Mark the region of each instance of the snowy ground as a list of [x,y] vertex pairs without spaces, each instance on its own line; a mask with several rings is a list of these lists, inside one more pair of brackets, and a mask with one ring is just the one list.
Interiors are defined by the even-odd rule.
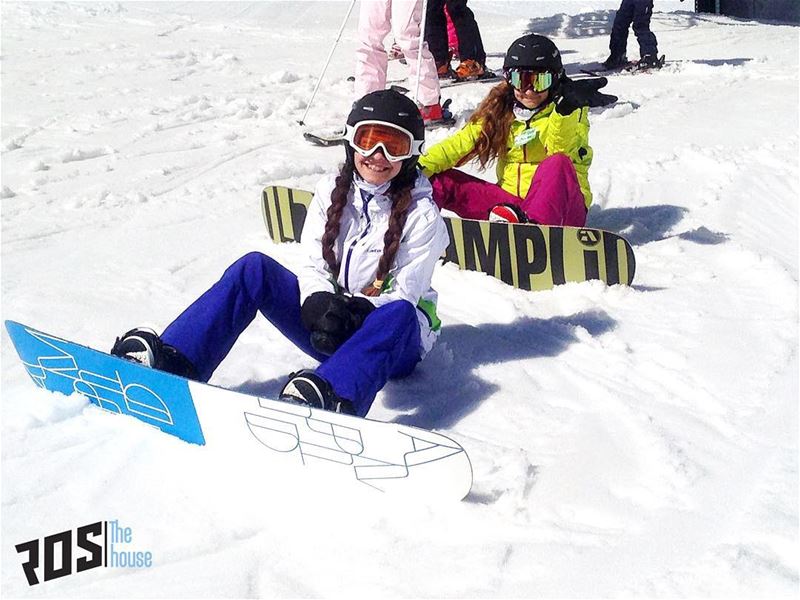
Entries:
[[[386,386],[369,416],[443,431],[463,444],[474,462],[474,489],[463,503],[444,507],[390,504],[377,497],[343,497],[234,463],[207,462],[203,451],[133,422],[34,388],[2,334],[2,594],[17,597],[416,597],[790,597],[798,595],[798,50],[798,27],[693,14],[690,3],[658,1],[652,24],[669,64],[655,75],[613,77],[607,89],[626,102],[593,114],[592,224],[623,233],[634,243],[638,269],[633,288],[573,283],[549,292],[525,293],[481,275],[443,266],[434,277],[445,327],[439,344],[411,378]],[[257,248],[294,267],[298,248],[269,243],[257,204],[262,186],[279,183],[309,188],[343,158],[341,150],[306,146],[297,124],[348,3],[18,3],[2,2],[2,316],[105,350],[127,327],[149,323],[161,329],[241,254]],[[551,35],[563,50],[569,73],[606,56],[609,17],[618,2],[474,2],[492,67],[498,67],[508,43],[528,30]],[[155,567],[132,570],[99,569],[28,588],[14,544],[107,518],[133,528],[140,548],[153,550]],[[273,396],[290,370],[314,364],[262,322],[256,322],[212,379],[219,385]],[[351,100],[356,15],[352,16],[307,122],[319,126],[341,121]],[[480,83],[445,91],[458,115],[466,118],[489,88]]]

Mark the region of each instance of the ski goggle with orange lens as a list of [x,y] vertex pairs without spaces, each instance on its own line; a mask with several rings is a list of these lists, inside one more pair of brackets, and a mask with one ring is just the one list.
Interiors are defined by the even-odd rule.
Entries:
[[552,86],[554,77],[552,73],[548,71],[539,71],[529,70],[511,69],[505,71],[504,75],[506,79],[512,87],[522,92],[531,89],[535,92],[539,93],[548,90]]
[[400,161],[420,154],[424,141],[414,139],[412,132],[393,124],[381,121],[367,121],[360,122],[353,126],[347,124],[345,137],[351,147],[365,157],[372,155],[380,147],[385,157],[392,162]]

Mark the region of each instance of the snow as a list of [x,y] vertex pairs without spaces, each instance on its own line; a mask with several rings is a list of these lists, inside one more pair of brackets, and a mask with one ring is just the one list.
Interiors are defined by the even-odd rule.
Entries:
[[[386,385],[369,416],[438,430],[462,443],[474,463],[474,489],[464,502],[443,506],[391,502],[376,494],[342,495],[292,473],[273,473],[234,456],[217,457],[125,418],[111,416],[81,400],[35,389],[2,334],[2,594],[9,597],[796,597],[798,593],[798,109],[798,27],[693,13],[689,2],[657,1],[652,25],[668,63],[660,73],[611,77],[607,90],[623,99],[616,107],[593,110],[591,139],[596,155],[589,177],[596,197],[589,224],[623,233],[634,244],[638,271],[632,288],[588,282],[536,293],[516,290],[488,277],[443,265],[434,276],[444,328],[439,344],[411,378]],[[103,350],[131,326],[150,324],[160,330],[241,254],[260,249],[292,268],[300,263],[297,245],[272,245],[258,209],[260,190],[271,183],[311,189],[319,176],[336,168],[342,151],[308,146],[298,124],[348,6],[347,2],[2,3],[2,316]],[[570,73],[605,57],[614,1],[474,2],[492,68],[515,37],[531,30],[555,37]],[[105,519],[132,527],[137,549],[153,551],[155,567],[147,569],[96,569],[28,588],[14,544]],[[249,328],[211,381],[217,385],[274,397],[289,372],[315,364],[260,319]],[[341,121],[351,101],[356,15],[352,15],[306,122],[320,128]],[[445,90],[461,120],[468,116],[489,88],[479,83]],[[392,62],[391,77],[403,78],[402,66]],[[437,130],[428,140],[440,140],[454,130]]]

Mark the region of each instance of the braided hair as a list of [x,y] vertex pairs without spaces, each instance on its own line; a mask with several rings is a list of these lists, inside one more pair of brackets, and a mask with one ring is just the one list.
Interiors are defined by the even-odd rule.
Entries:
[[[394,265],[394,261],[399,247],[412,199],[411,193],[417,177],[417,169],[415,168],[404,169],[391,181],[388,194],[392,204],[392,208],[387,229],[384,235],[384,248],[379,261],[374,282],[362,289],[361,293],[367,296],[377,296],[382,292],[383,283]],[[321,242],[323,258],[334,276],[338,277],[340,264],[335,255],[334,246],[339,235],[341,218],[355,175],[355,166],[353,154],[348,151],[347,160],[342,164],[331,195],[331,204],[327,211],[327,220]]]
[[[418,149],[413,155],[403,160],[400,170],[390,183],[388,194],[392,204],[387,230],[384,236],[384,248],[378,264],[375,280],[360,292],[368,296],[378,296],[383,289],[384,283],[394,265],[412,199],[411,193],[417,178]],[[347,127],[353,127],[364,121],[373,121],[388,123],[408,132],[416,143],[423,143],[425,130],[422,116],[415,102],[401,93],[391,89],[372,92],[355,101],[347,119]],[[345,162],[341,167],[331,195],[331,204],[327,212],[327,219],[321,243],[323,259],[334,276],[338,278],[340,264],[335,255],[334,247],[340,232],[341,217],[351,189],[356,171],[355,162],[355,150],[347,144]]]

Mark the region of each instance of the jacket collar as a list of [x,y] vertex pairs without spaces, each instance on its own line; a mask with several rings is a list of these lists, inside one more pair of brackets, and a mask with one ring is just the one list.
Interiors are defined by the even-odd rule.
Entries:
[[548,100],[541,105],[533,109],[529,109],[520,103],[515,101],[513,109],[515,120],[524,123],[528,122],[534,117],[542,113],[548,114],[548,109],[552,110],[552,102]]
[[392,181],[390,181],[380,185],[371,184],[365,180],[356,172],[354,175],[353,182],[356,188],[359,192],[363,192],[372,196],[386,196]]
[[[391,182],[387,182],[379,186],[372,185],[361,178],[356,171],[353,180],[354,191],[353,196],[353,204],[359,212],[362,208],[363,196],[362,192],[368,195],[369,198],[375,197],[376,201],[368,203],[368,206],[373,207],[377,210],[379,206],[385,206],[384,202],[389,202],[388,193]],[[417,177],[412,192],[412,198],[414,202],[419,201],[420,199],[432,197],[432,187],[427,177],[418,168]]]

